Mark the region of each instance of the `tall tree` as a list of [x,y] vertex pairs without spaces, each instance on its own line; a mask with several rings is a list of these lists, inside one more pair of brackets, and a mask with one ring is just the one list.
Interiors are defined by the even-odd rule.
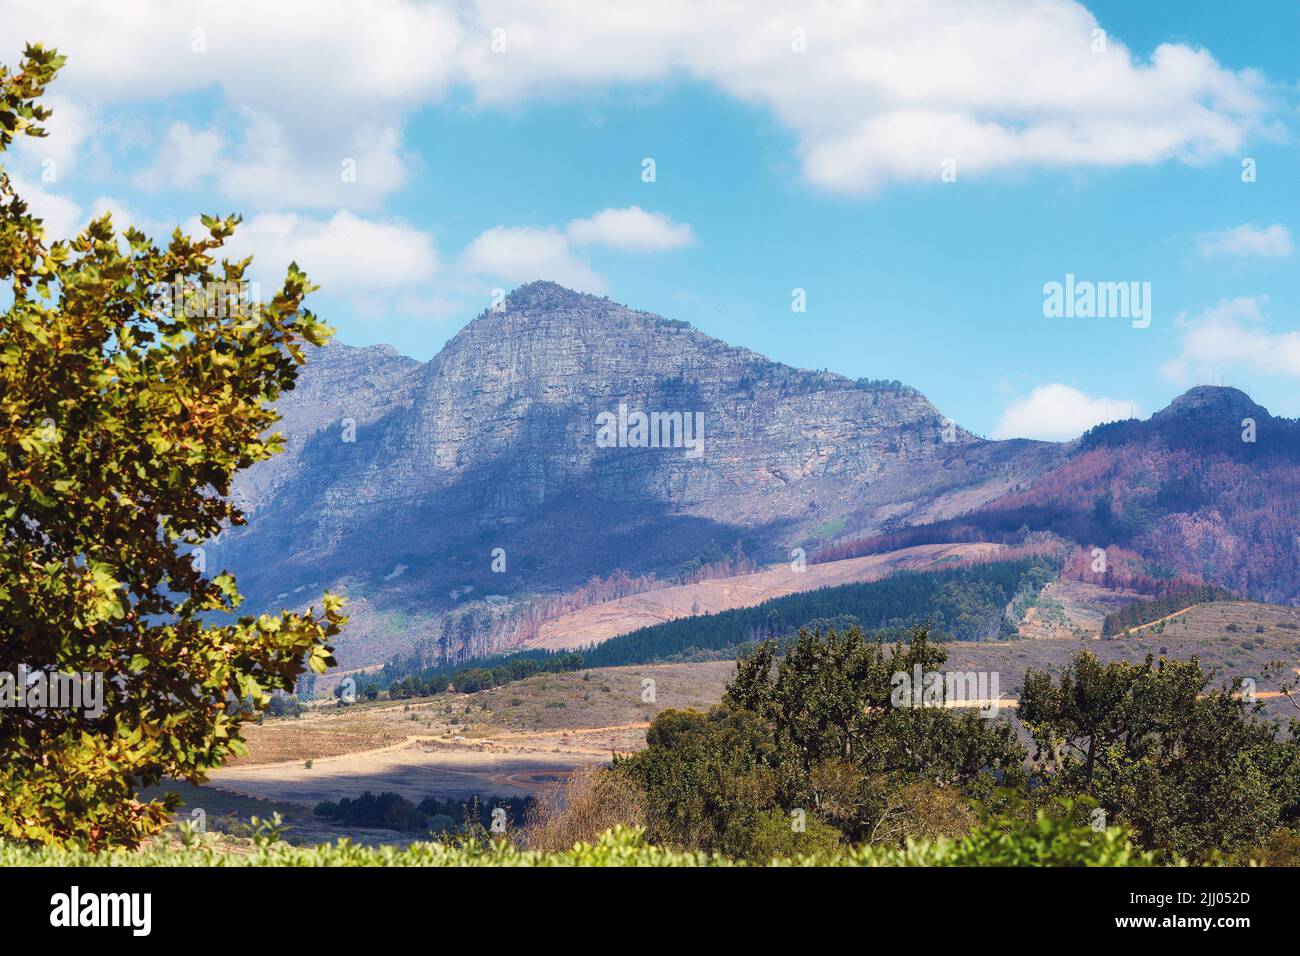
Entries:
[[1295,817],[1300,801],[1300,747],[1280,734],[1280,728],[1258,716],[1262,706],[1230,688],[1212,687],[1213,677],[1195,661],[1155,660],[1149,655],[1143,664],[1119,661],[1102,665],[1091,653],[1080,653],[1055,683],[1047,672],[1028,671],[1017,713],[1034,736],[1047,789],[1093,796],[1112,822],[1130,826],[1141,845],[1192,858],[1258,841],[1269,829]]
[[988,794],[997,785],[1020,782],[1025,753],[1006,721],[989,720],[918,696],[901,706],[897,694],[901,679],[937,673],[947,658],[924,626],[913,631],[908,643],[886,647],[867,638],[860,627],[841,632],[803,629],[785,654],[778,657],[775,642],[766,642],[741,659],[721,703],[707,713],[663,711],[648,728],[646,749],[616,764],[646,791],[652,838],[750,856],[778,813],[788,826],[792,819],[833,829],[853,842],[899,841],[921,823],[915,810],[939,807],[943,815],[968,821],[967,800]]
[[[324,595],[322,611],[232,618],[241,599],[231,574],[210,574],[192,551],[243,517],[227,498],[233,474],[279,451],[283,438],[266,434],[277,418],[270,403],[293,385],[305,343],[321,345],[331,331],[300,304],[313,287],[295,264],[269,302],[254,302],[244,279],[250,260],[216,259],[239,218],[202,218],[209,236],[193,240],[177,229],[163,249],[133,227],[119,233],[106,213],[69,241],[50,241],[0,166],[0,277],[12,290],[12,302],[0,321],[0,535],[0,672],[14,675],[25,667],[102,678],[102,707],[58,707],[13,700],[0,711],[0,835],[21,840],[131,846],[163,825],[169,805],[137,798],[139,787],[169,777],[199,782],[205,770],[240,750],[240,724],[268,704],[273,690],[289,690],[308,666],[319,672],[334,662],[328,642],[345,622],[338,596]],[[50,112],[37,102],[64,61],[55,51],[29,45],[16,73],[0,68],[0,152],[18,135],[41,136]]]

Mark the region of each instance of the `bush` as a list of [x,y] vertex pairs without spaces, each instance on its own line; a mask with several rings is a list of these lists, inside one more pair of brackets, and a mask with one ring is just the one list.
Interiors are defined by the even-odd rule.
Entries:
[[1024,751],[1010,725],[951,708],[899,706],[895,703],[896,675],[938,671],[947,655],[929,640],[928,628],[916,629],[909,644],[886,649],[855,627],[842,634],[804,631],[780,659],[772,641],[741,657],[722,702],[707,712],[666,710],[659,713],[646,733],[647,749],[616,761],[616,768],[638,782],[648,796],[650,837],[661,842],[748,857],[753,834],[770,825],[769,813],[784,817],[800,807],[852,843],[891,842],[900,846],[906,838],[961,834],[975,821],[966,801],[979,798],[998,782],[1014,785],[1023,774]]
[[[833,855],[842,848],[840,832],[810,813],[804,812],[797,816],[778,810],[770,810],[759,814],[748,834],[748,847],[744,855],[749,862],[764,863],[777,858],[792,858],[816,855]],[[797,820],[803,829],[795,828]]]
[[1278,866],[1295,867],[1300,866],[1300,833],[1292,829],[1280,828],[1273,831],[1257,846],[1245,851],[1239,852],[1232,860],[1240,866],[1252,861],[1264,866]]
[[1032,823],[1024,825],[1012,817],[995,817],[958,841],[944,839],[919,843],[910,841],[904,850],[869,849],[862,854],[864,865],[1041,867],[1050,866],[1094,866],[1115,867],[1152,866],[1158,862],[1157,854],[1134,847],[1127,829],[1112,827],[1099,831],[1076,821],[1071,804],[1059,804],[1050,809],[1040,809]]
[[616,825],[643,827],[646,819],[645,795],[628,777],[605,768],[588,766],[575,769],[566,782],[543,791],[529,813],[525,827],[524,844],[531,849],[555,852],[569,849],[579,842],[591,842]]

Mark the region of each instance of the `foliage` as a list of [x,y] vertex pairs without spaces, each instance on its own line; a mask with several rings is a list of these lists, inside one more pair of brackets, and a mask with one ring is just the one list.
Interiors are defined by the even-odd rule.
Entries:
[[1262,866],[1276,867],[1281,866],[1300,867],[1300,833],[1293,829],[1279,827],[1268,834],[1258,845],[1237,851],[1234,855],[1232,862],[1237,865],[1247,865],[1252,861]]
[[1151,866],[1159,862],[1157,856],[1134,846],[1127,831],[1116,826],[1097,830],[1078,821],[1071,803],[1065,802],[1038,810],[1032,823],[1026,825],[1013,817],[995,817],[957,841],[944,839],[924,843],[910,842],[905,850],[873,854],[874,862],[879,866],[887,860],[904,865],[939,866],[978,866],[1051,867],[1074,866],[1113,867]]
[[569,849],[577,843],[595,841],[602,833],[616,825],[644,827],[646,810],[644,793],[624,775],[603,767],[584,766],[574,770],[562,784],[543,791],[528,812],[524,840],[529,849],[557,851]]
[[1234,596],[1225,589],[1210,585],[1197,587],[1180,587],[1172,588],[1154,600],[1137,602],[1109,613],[1103,621],[1102,637],[1110,637],[1132,628],[1153,622],[1201,603],[1235,600]]
[[1103,666],[1091,653],[1079,654],[1055,683],[1047,672],[1028,671],[1017,711],[1039,747],[1037,759],[1044,772],[1045,791],[1091,795],[1111,820],[1130,827],[1139,846],[1196,859],[1257,842],[1281,823],[1295,818],[1300,805],[1300,746],[1258,716],[1263,705],[1249,702],[1230,688],[1211,688],[1213,675],[1203,671],[1198,661],[1155,660],[1149,655],[1142,665],[1120,660]]
[[[715,853],[673,850],[648,843],[642,829],[619,827],[562,851],[549,852],[523,849],[501,839],[483,844],[414,843],[407,847],[366,847],[343,840],[331,845],[298,848],[279,843],[257,846],[249,853],[229,853],[210,846],[172,850],[156,844],[134,852],[91,853],[83,849],[31,848],[0,844],[0,866],[296,866],[439,866],[545,866],[726,867],[746,864]],[[1066,815],[1043,811],[1032,827],[1010,826],[997,820],[959,840],[915,841],[904,847],[862,847],[760,861],[774,865],[819,866],[1148,866],[1159,861],[1133,847],[1122,829],[1109,828],[1099,833],[1075,823]]]
[[583,655],[575,653],[525,653],[505,658],[498,656],[456,667],[426,668],[402,677],[397,676],[410,666],[395,661],[385,666],[375,679],[360,678],[358,690],[369,697],[369,687],[382,688],[386,685],[391,699],[431,696],[451,690],[462,693],[472,693],[515,682],[540,673],[558,673],[580,670],[584,664]]
[[495,810],[504,808],[507,825],[517,825],[525,819],[532,806],[532,797],[500,797],[441,800],[435,797],[426,797],[417,805],[394,792],[386,791],[377,795],[365,790],[356,798],[342,798],[337,801],[322,801],[315,806],[314,813],[342,826],[379,828],[407,832],[425,832],[438,828],[433,821],[437,818],[474,827],[490,828]]
[[663,710],[647,731],[647,749],[617,761],[615,767],[637,780],[647,793],[651,837],[664,842],[752,857],[757,834],[770,824],[771,810],[825,823],[853,843],[904,839],[907,800],[901,796],[910,786],[949,787],[973,797],[1020,778],[1024,752],[1008,724],[940,707],[895,707],[895,674],[938,671],[947,657],[922,626],[908,643],[885,649],[858,629],[822,635],[805,630],[780,660],[771,641],[741,659],[721,704],[707,712]]
[[[134,799],[135,788],[168,777],[194,781],[239,748],[240,724],[266,706],[273,690],[290,690],[307,665],[320,672],[333,662],[328,642],[342,626],[341,599],[326,594],[323,613],[265,615],[216,626],[212,615],[233,612],[241,602],[234,579],[224,572],[210,576],[187,551],[244,519],[228,499],[232,475],[280,450],[271,403],[294,382],[305,344],[322,344],[330,331],[300,304],[312,287],[294,264],[270,302],[252,302],[243,278],[250,261],[214,261],[239,218],[202,217],[209,236],[195,240],[176,230],[164,249],[134,228],[118,233],[106,213],[70,241],[51,241],[0,168],[0,280],[8,282],[14,300],[0,320],[0,534],[0,670],[13,673],[21,664],[103,677],[104,713],[48,708],[6,709],[0,733],[0,833],[18,840],[98,846],[135,843],[164,824],[168,806]],[[29,46],[16,74],[0,69],[0,151],[17,135],[44,135],[38,124],[50,115],[36,103],[64,60],[39,46]]]
[[745,851],[745,859],[755,862],[816,856],[832,856],[842,848],[842,833],[816,816],[803,818],[800,829],[793,826],[790,814],[778,809],[773,809],[757,814],[749,829]]
[[302,706],[297,696],[276,691],[272,696],[270,701],[265,711],[266,716],[281,718],[300,718],[302,713]]

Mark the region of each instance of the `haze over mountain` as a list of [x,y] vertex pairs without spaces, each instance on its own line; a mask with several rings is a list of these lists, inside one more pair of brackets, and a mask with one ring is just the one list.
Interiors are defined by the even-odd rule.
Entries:
[[[389,347],[331,344],[312,353],[295,389],[279,401],[286,452],[242,476],[235,490],[250,520],[211,549],[217,562],[235,571],[252,607],[303,603],[328,587],[348,593],[359,612],[345,646],[344,663],[372,661],[435,631],[445,653],[464,653],[482,632],[482,618],[520,596],[566,590],[615,571],[666,576],[741,549],[761,565],[790,560],[792,550],[943,521],[974,512],[1044,504],[1045,488],[1066,488],[1080,461],[1095,463],[1099,441],[1149,446],[1159,435],[1196,433],[1206,416],[1247,417],[1231,390],[1193,390],[1148,422],[1121,423],[1069,444],[982,440],[951,422],[918,391],[896,382],[854,381],[832,373],[796,369],[711,338],[686,325],[545,282],[533,282],[472,321],[426,364],[402,357]],[[683,423],[703,422],[698,450],[664,432],[664,447],[635,447],[635,413],[681,413]],[[1140,542],[1164,554],[1155,537],[1172,532],[1149,516],[1153,536]],[[1282,421],[1256,411],[1262,436]],[[604,414],[619,418],[626,424],[599,435]],[[1100,489],[1087,484],[1083,505],[1090,510]],[[1130,528],[1122,540],[1134,544],[1145,532]],[[1138,480],[1127,471],[1114,481]]]

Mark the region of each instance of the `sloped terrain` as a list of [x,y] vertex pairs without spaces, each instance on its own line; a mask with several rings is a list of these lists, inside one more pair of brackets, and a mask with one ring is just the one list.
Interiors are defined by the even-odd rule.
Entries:
[[[1297,603],[1300,593],[1300,421],[1277,418],[1238,389],[1198,385],[1146,421],[1129,420],[1098,426],[1067,447],[1060,463],[1018,489],[955,518],[897,529],[895,533],[840,541],[814,555],[817,560],[832,560],[936,541],[1017,540],[1028,530],[1051,532],[1081,545],[1068,572],[1077,578],[1110,587],[1134,587],[1153,595],[1182,577],[1220,586],[1242,596],[1268,602]],[[1103,547],[1114,560],[1101,572],[1090,571],[1093,547]]]
[[999,544],[980,543],[923,545],[888,553],[807,566],[799,572],[788,566],[745,575],[665,588],[598,604],[542,624],[538,636],[523,645],[557,650],[582,648],[644,627],[697,614],[710,614],[735,608],[750,607],[770,599],[807,590],[878,579],[899,570],[924,570],[975,558],[988,558],[1005,549]]
[[[471,695],[449,694],[405,702],[362,703],[349,708],[315,707],[299,720],[271,720],[249,732],[250,755],[212,775],[213,786],[246,795],[305,804],[372,791],[394,790],[413,798],[491,793],[507,796],[535,792],[581,764],[607,762],[611,753],[640,749],[648,723],[663,708],[706,708],[720,700],[735,663],[727,661],[641,665],[542,675]],[[1178,659],[1197,658],[1223,682],[1235,677],[1254,677],[1267,714],[1283,720],[1298,713],[1277,691],[1277,677],[1264,677],[1265,666],[1278,661],[1300,667],[1300,609],[1247,602],[1216,602],[1196,606],[1177,618],[1127,637],[1106,640],[1062,638],[946,643],[948,670],[998,672],[1000,696],[1011,701],[1019,694],[1028,667],[1058,674],[1074,655],[1085,648],[1104,660],[1141,661],[1148,654]],[[1003,712],[1011,720],[1013,705]]]

